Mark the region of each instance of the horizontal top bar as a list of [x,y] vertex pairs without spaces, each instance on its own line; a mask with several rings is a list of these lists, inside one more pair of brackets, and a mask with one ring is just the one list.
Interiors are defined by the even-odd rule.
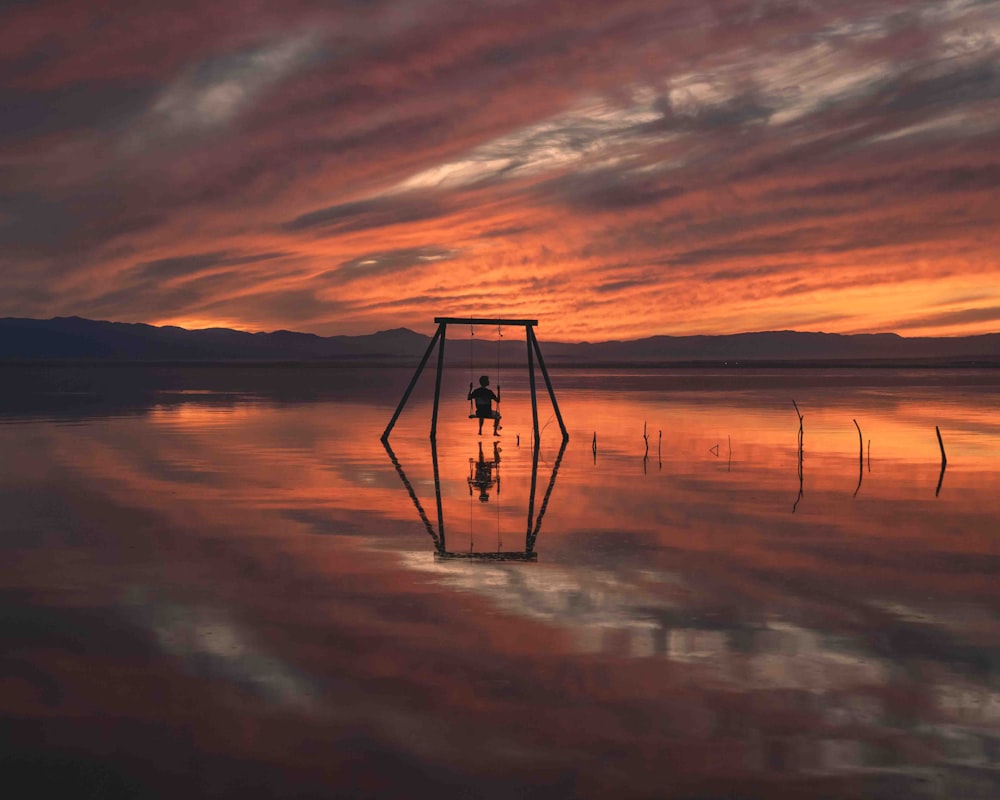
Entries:
[[528,327],[537,325],[537,320],[517,319],[461,318],[445,317],[435,317],[434,322],[440,324],[499,325],[522,326]]

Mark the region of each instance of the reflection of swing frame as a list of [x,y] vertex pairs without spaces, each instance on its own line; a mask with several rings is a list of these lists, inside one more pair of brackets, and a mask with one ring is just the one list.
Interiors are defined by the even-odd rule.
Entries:
[[539,458],[539,448],[534,448],[524,551],[478,551],[470,552],[448,551],[446,541],[440,475],[438,462],[436,441],[431,439],[431,451],[436,500],[437,528],[428,516],[387,439],[383,437],[382,442],[428,533],[434,542],[435,558],[448,560],[455,559],[490,561],[510,561],[537,562],[537,555],[534,548],[567,444],[567,438],[563,440],[553,465],[551,475],[541,503],[536,514],[535,507]]
[[536,357],[564,440],[569,439],[533,328],[537,324],[536,320],[438,317],[434,321],[439,325],[418,367],[382,436],[383,442],[387,442],[391,432],[436,345],[438,349],[435,390],[430,435],[431,440],[436,440],[436,435],[447,326],[451,324],[466,325],[490,325],[525,328],[534,438],[536,445],[540,438],[534,363]]

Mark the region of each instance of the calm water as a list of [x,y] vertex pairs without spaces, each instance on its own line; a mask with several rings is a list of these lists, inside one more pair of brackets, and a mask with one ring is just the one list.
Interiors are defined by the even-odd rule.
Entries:
[[[610,797],[840,797],[991,798],[1000,795],[1000,384],[998,372],[822,371],[554,372],[555,389],[571,438],[566,449],[540,384],[540,447],[533,452],[527,386],[522,375],[503,375],[503,435],[478,437],[465,400],[468,372],[446,372],[436,449],[429,442],[431,378],[421,382],[384,450],[379,438],[411,374],[408,370],[312,368],[2,368],[0,515],[0,750],[5,777],[34,781],[39,792],[108,797]],[[935,427],[939,425],[948,459],[944,475]],[[497,561],[498,551],[536,560]]]

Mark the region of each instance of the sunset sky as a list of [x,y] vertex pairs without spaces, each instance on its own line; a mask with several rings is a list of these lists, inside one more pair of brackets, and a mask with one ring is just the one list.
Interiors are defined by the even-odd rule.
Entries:
[[403,326],[430,333],[435,315],[538,317],[540,338],[571,340],[784,329],[946,336],[1000,331],[1000,0],[414,0],[129,2],[24,2],[4,5],[0,19],[0,316],[45,317],[73,315],[130,322],[356,334]]

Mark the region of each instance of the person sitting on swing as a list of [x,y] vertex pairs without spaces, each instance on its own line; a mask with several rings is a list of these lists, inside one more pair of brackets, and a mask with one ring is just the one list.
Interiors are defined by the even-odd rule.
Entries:
[[501,429],[500,422],[501,416],[498,410],[492,410],[492,402],[499,403],[500,399],[499,393],[501,389],[498,385],[496,394],[488,388],[489,382],[488,376],[484,375],[479,378],[480,387],[474,390],[471,382],[467,399],[475,402],[475,415],[478,419],[478,433],[482,436],[483,419],[490,419],[494,421],[493,435],[498,436]]

